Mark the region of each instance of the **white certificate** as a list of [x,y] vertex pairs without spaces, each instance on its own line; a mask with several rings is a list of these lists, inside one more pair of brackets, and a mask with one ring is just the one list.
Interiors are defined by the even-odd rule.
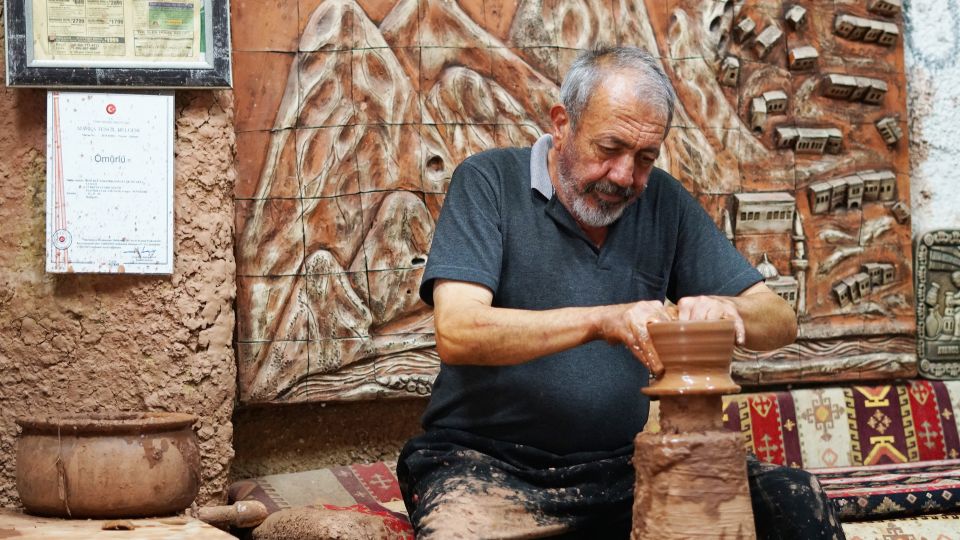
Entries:
[[69,92],[49,91],[47,103],[47,272],[59,272],[169,274],[173,273],[173,201],[174,179],[173,163],[174,99],[172,94],[157,95]]

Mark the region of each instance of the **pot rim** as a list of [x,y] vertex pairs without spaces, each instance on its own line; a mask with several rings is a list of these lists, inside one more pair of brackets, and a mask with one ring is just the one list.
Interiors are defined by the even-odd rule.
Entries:
[[79,434],[136,434],[172,431],[191,427],[198,419],[197,415],[169,412],[125,411],[108,411],[110,412],[51,414],[31,416],[17,418],[16,422],[26,433]]
[[736,327],[734,321],[730,319],[716,319],[714,320],[681,320],[659,321],[651,321],[647,326],[648,331],[666,334],[675,333],[682,333],[694,331],[704,332],[717,331],[723,332],[732,330]]

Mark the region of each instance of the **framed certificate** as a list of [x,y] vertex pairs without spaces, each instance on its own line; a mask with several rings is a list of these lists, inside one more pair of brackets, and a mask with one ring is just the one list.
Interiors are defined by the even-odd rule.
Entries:
[[5,0],[6,50],[6,83],[10,86],[72,87],[207,88],[231,86],[229,22],[229,0]]
[[172,91],[159,94],[99,93],[48,91],[47,146],[46,271],[52,273],[116,273],[171,274],[173,270],[174,246],[173,229],[174,156],[173,152],[174,102]]

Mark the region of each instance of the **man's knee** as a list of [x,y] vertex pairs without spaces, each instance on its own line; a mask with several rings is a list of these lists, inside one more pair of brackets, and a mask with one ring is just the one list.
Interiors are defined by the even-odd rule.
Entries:
[[751,459],[748,464],[751,495],[758,537],[772,539],[826,539],[843,538],[843,534],[832,506],[816,477],[807,471],[757,462]]
[[814,475],[804,470],[768,464],[761,463],[750,466],[750,480],[751,488],[757,488],[777,499],[799,497],[813,497],[819,500],[823,495],[822,488]]
[[524,493],[502,486],[479,481],[474,477],[447,478],[441,485],[423,492],[411,518],[417,532],[418,539],[437,540],[467,538],[537,537],[565,530],[565,525],[559,522],[552,523],[544,516],[536,513]]

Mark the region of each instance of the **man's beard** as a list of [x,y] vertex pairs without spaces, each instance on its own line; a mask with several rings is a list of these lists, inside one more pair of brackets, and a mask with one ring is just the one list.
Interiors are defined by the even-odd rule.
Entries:
[[[570,201],[568,210],[578,222],[591,227],[605,227],[618,220],[628,205],[633,202],[636,190],[630,187],[624,188],[608,180],[602,179],[589,183],[581,190],[578,186],[578,182],[572,171],[572,160],[563,152],[558,152],[558,188],[563,194],[563,199]],[[619,196],[624,200],[617,202],[611,202],[598,198],[594,198],[595,206],[590,205],[586,199],[589,194],[594,192]]]

